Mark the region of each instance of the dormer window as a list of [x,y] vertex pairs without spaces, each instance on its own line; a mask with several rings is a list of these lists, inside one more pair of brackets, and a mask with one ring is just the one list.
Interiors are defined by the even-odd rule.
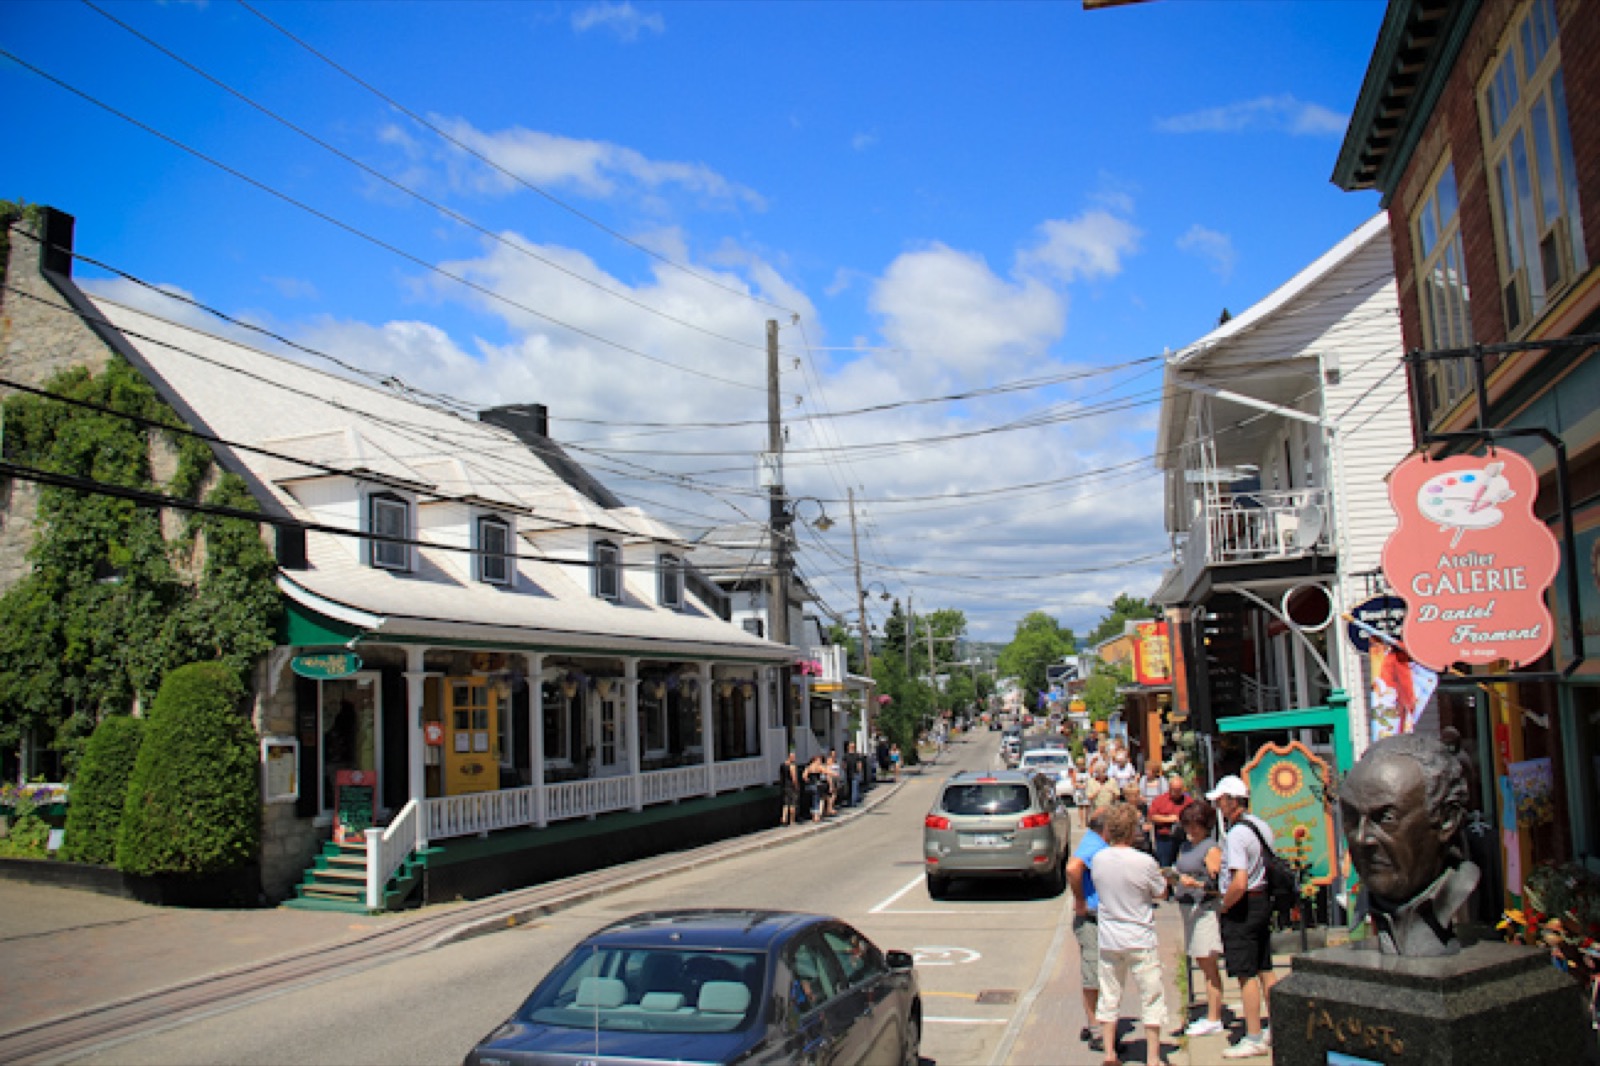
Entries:
[[380,537],[400,539],[398,541],[374,539],[369,541],[369,559],[371,567],[399,571],[410,571],[410,545],[403,542],[411,539],[410,505],[404,498],[391,493],[374,493],[368,497],[368,531]]
[[663,607],[676,610],[682,608],[684,599],[684,565],[682,559],[673,555],[661,555],[658,560],[659,600]]
[[485,583],[504,586],[512,584],[513,562],[511,555],[511,527],[509,522],[498,517],[480,516],[476,522],[476,541],[477,579]]
[[594,595],[598,598],[614,602],[620,602],[622,595],[621,552],[617,545],[608,541],[597,541],[594,546],[593,554],[594,584]]

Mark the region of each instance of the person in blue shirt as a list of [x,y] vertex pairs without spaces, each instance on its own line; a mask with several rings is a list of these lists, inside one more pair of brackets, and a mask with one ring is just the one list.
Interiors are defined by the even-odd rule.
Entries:
[[1103,1038],[1093,1025],[1099,998],[1099,959],[1098,898],[1090,871],[1090,863],[1095,855],[1108,846],[1102,836],[1104,809],[1091,814],[1087,828],[1068,861],[1066,870],[1074,901],[1073,933],[1080,948],[1080,981],[1086,1022],[1078,1036],[1096,1052],[1105,1052]]

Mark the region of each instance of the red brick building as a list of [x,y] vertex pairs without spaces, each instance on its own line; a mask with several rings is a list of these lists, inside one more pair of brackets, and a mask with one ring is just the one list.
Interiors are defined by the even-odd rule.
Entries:
[[[1532,862],[1581,861],[1600,871],[1600,583],[1600,360],[1594,352],[1600,321],[1600,5],[1584,0],[1391,0],[1332,179],[1344,189],[1377,189],[1388,212],[1413,401],[1414,438],[1433,454],[1510,448],[1531,460],[1541,477],[1537,510],[1562,542],[1563,569],[1548,597],[1556,625],[1552,650],[1505,681],[1442,687],[1441,725],[1457,729],[1477,767],[1473,803],[1487,817],[1477,841],[1514,890]],[[1521,818],[1508,839],[1494,830],[1501,791],[1529,766],[1548,772],[1555,786],[1550,818]]]

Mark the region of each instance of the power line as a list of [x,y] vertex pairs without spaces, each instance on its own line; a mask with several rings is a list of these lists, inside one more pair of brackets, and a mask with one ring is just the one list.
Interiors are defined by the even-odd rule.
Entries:
[[347,153],[280,115],[181,56],[89,0],[79,0],[83,4],[145,43],[262,114],[375,179],[433,209],[453,221],[509,249],[570,277],[603,293],[680,326],[749,350],[764,351],[763,345],[727,336],[656,308],[642,301],[612,289],[478,223],[469,217],[417,191]]
[[244,0],[235,0],[246,10],[312,55],[432,133],[547,201],[623,243],[650,257],[703,283],[761,305],[791,314],[797,313],[793,309],[725,284],[638,242],[615,230],[506,168],[400,103],[262,13]]
[[674,363],[560,319],[428,261],[267,184],[198,150],[27,62],[4,48],[0,48],[0,54],[47,81],[141,130],[283,202],[423,269],[455,282],[488,298],[608,347],[690,375],[753,391],[765,391],[765,385],[738,381]]

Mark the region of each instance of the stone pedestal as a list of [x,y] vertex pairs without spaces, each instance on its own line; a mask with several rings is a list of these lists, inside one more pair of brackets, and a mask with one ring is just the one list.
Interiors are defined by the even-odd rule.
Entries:
[[1291,974],[1274,986],[1270,1009],[1275,1066],[1329,1066],[1329,1062],[1367,1062],[1389,1066],[1507,1066],[1524,1063],[1585,1065],[1593,1062],[1594,1044],[1578,983],[1553,967],[1545,951],[1495,942],[1471,944],[1456,955],[1432,958],[1406,958],[1379,954],[1375,945],[1323,949],[1293,958]]

